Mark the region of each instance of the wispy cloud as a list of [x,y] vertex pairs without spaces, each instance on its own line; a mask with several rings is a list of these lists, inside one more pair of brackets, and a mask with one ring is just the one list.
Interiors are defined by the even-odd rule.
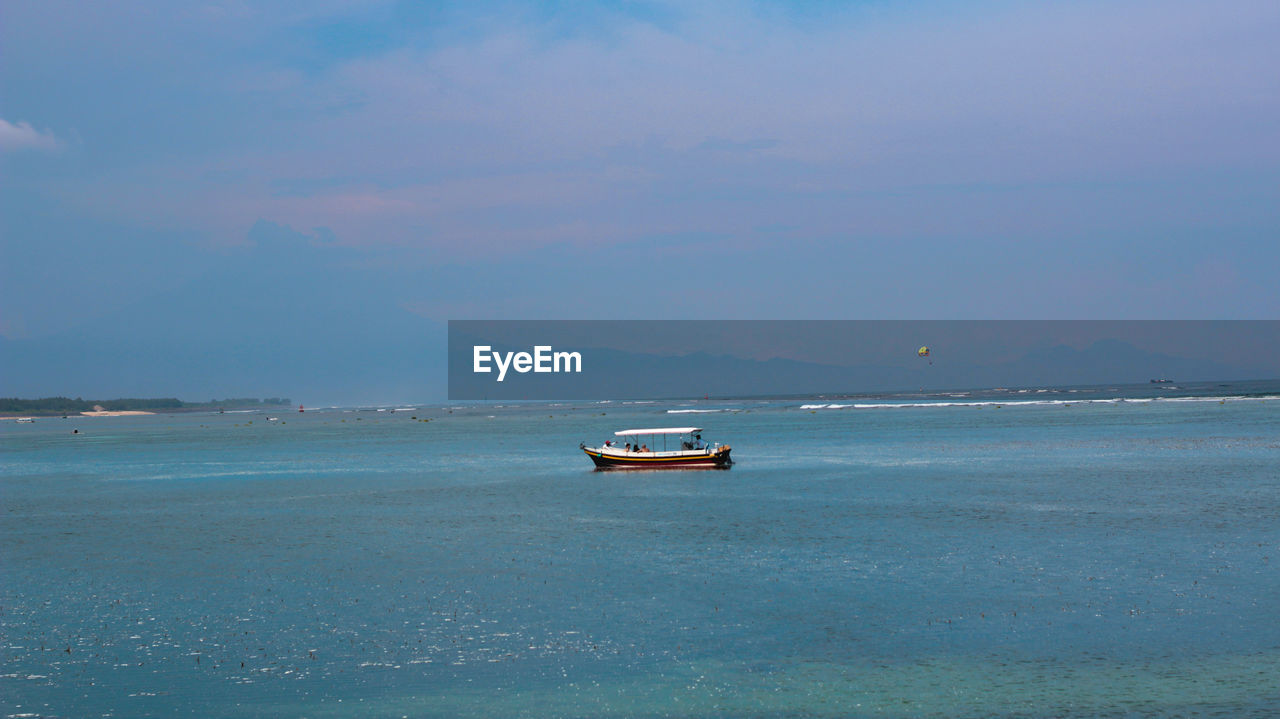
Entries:
[[[1280,81],[1256,70],[1280,60],[1267,30],[1280,24],[1280,12],[1268,3],[1242,2],[1225,11],[1207,2],[1024,5],[987,4],[936,13],[834,13],[821,24],[772,15],[746,6],[711,6],[683,12],[661,26],[626,16],[610,17],[591,32],[562,32],[553,21],[522,16],[473,19],[467,31],[427,41],[409,36],[396,46],[301,71],[290,66],[299,51],[271,55],[259,47],[252,64],[229,67],[224,80],[207,85],[233,132],[216,126],[195,134],[204,118],[182,116],[182,106],[161,107],[151,138],[193,132],[187,166],[209,163],[246,169],[248,181],[188,185],[189,204],[242,213],[226,224],[243,227],[264,216],[302,226],[310,222],[331,225],[345,242],[403,244],[416,226],[462,225],[451,233],[415,233],[432,246],[454,239],[458,253],[475,246],[466,227],[499,222],[515,237],[606,213],[644,235],[671,227],[702,230],[745,215],[754,223],[801,222],[810,234],[896,227],[907,233],[973,221],[963,212],[940,218],[937,211],[967,206],[974,187],[1033,187],[1056,183],[1147,182],[1150,178],[1268,167],[1280,161],[1267,119],[1280,115]],[[853,219],[844,210],[852,198],[891,191],[896,200]],[[308,204],[277,192],[282,185],[317,188]],[[146,216],[164,215],[160,194],[146,186]],[[359,216],[347,229],[333,217],[302,217],[310,212]],[[100,184],[117,189],[125,175],[111,171]],[[1066,207],[1036,213],[1041,219],[1063,215]],[[162,193],[179,201],[181,184]]]
[[51,131],[38,129],[26,122],[11,123],[0,117],[0,151],[6,152],[24,150],[57,150],[63,147],[63,142],[56,137]]
[[[46,203],[46,215],[200,238],[207,244],[242,245],[257,221],[331,229],[337,241],[417,269],[450,265],[435,303],[474,289],[499,314],[533,296],[547,315],[576,313],[581,256],[611,268],[592,295],[604,297],[632,285],[637,307],[658,287],[679,307],[694,298],[718,314],[829,314],[832,307],[881,316],[935,315],[941,306],[972,315],[1167,316],[1201,311],[1224,316],[1274,313],[1280,298],[1265,270],[1276,265],[1280,162],[1280,74],[1262,71],[1280,65],[1280,5],[1271,0],[1153,0],[888,4],[682,3],[584,8],[513,0],[496,13],[473,5],[438,12],[425,4],[333,1],[298,11],[252,0],[218,3],[208,16],[181,5],[140,0],[134,12],[28,3],[0,34],[9,63],[0,63],[7,113],[40,122],[3,125],[12,146],[79,146],[68,127],[85,133],[84,151],[57,168],[15,165],[4,179]],[[677,291],[670,257],[695,257],[732,265],[715,280],[691,273]],[[822,281],[778,281],[778,270],[819,275]],[[776,286],[779,294],[756,301],[745,286]],[[510,259],[511,275],[493,280],[498,257]],[[1206,274],[1194,265],[1212,257],[1222,264]],[[55,268],[65,254],[42,242]],[[710,249],[689,247],[690,237],[705,237]]]

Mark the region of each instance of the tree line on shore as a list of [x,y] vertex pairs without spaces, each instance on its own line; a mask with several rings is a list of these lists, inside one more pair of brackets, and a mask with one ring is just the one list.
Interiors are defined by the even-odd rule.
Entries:
[[176,411],[196,409],[265,407],[291,405],[289,398],[230,398],[221,400],[213,399],[207,402],[187,402],[174,398],[122,398],[106,400],[85,400],[81,398],[50,397],[37,399],[0,398],[0,413],[78,413],[98,408],[108,411]]

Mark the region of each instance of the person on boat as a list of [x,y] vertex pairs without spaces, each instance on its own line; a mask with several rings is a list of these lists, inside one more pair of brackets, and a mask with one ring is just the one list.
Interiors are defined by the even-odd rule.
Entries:
[[625,451],[628,452],[628,453],[632,451],[632,446],[630,442],[627,442],[625,446]]
[[694,436],[695,441],[694,448],[701,451],[706,449],[706,444],[701,438],[700,433]]
[[645,453],[649,452],[649,450],[647,446],[647,444],[642,444],[641,448],[639,451],[643,453]]

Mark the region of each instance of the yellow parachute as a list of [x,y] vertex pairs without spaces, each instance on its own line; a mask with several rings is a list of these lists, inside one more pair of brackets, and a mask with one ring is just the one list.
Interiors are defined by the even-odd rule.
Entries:
[[928,357],[930,354],[930,349],[926,346],[922,346],[918,351],[918,357]]

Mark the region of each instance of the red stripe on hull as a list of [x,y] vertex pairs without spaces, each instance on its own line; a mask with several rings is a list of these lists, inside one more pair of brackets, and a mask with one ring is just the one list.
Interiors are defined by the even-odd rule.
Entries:
[[727,468],[732,465],[728,451],[712,455],[697,457],[655,458],[630,458],[618,457],[584,449],[585,453],[590,456],[598,469],[681,469],[704,468]]

